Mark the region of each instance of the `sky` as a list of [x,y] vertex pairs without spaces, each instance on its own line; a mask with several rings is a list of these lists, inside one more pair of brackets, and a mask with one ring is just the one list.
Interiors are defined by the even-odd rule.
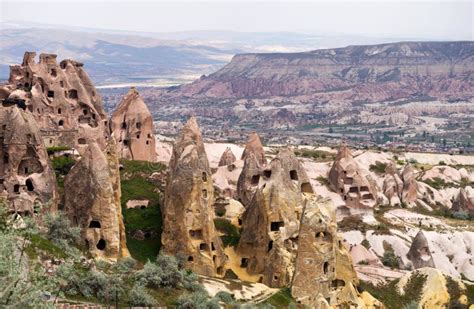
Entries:
[[413,38],[464,40],[473,40],[474,1],[455,1],[444,0],[438,1],[418,0],[384,1],[378,0],[358,1],[354,0],[312,1],[269,0],[257,1],[243,0],[239,1],[231,0],[198,1],[184,0],[167,1],[155,0],[120,1],[106,0],[99,1],[81,0],[42,1],[24,0],[0,0],[0,22],[22,21],[115,30],[121,30],[147,32],[166,32],[208,30],[221,31],[227,30],[249,32],[301,32],[324,35],[336,35],[340,34]]

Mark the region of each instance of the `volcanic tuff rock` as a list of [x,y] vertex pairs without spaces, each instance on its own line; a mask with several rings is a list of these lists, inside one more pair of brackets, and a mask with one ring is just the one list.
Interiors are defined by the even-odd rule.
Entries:
[[110,122],[110,128],[112,133],[118,144],[118,152],[121,158],[132,160],[155,161],[157,155],[155,147],[155,139],[153,129],[153,120],[151,114],[143,100],[136,89],[133,86],[128,93],[124,97],[112,115]]
[[305,171],[300,163],[291,150],[283,149],[270,163],[262,173],[257,175],[259,179],[254,197],[243,215],[242,231],[237,251],[242,257],[242,265],[251,274],[262,274],[264,283],[272,287],[281,287],[289,284],[294,271],[294,262],[297,246],[297,240],[300,224],[300,217],[303,211],[303,197],[302,192],[313,192]]
[[210,276],[223,275],[226,259],[220,238],[215,229],[213,221],[214,217],[214,191],[209,164],[199,128],[196,120],[193,116],[183,128],[181,135],[174,144],[172,156],[170,161],[165,194],[165,201],[162,208],[163,218],[163,225],[162,242],[164,252],[175,255],[181,254],[187,257],[186,266],[199,274]]
[[205,76],[194,82],[169,91],[184,97],[203,98],[257,98],[277,96],[309,96],[324,98],[334,94],[327,91],[339,92],[337,99],[356,101],[379,101],[400,99],[425,95],[438,98],[462,97],[472,98],[474,93],[472,75],[474,64],[474,42],[401,42],[366,46],[350,46],[342,48],[316,50],[311,52],[291,53],[242,54],[234,56],[230,63],[215,73]]
[[25,102],[25,107],[32,113],[40,128],[46,146],[64,146],[75,147],[82,151],[90,141],[96,141],[103,150],[107,134],[107,121],[100,96],[83,68],[83,64],[70,60],[62,60],[58,66],[55,54],[40,54],[38,63],[35,62],[36,52],[26,52],[21,65],[14,65],[10,67],[10,74],[9,83],[4,90],[12,94],[20,92]]
[[465,188],[461,188],[458,195],[456,199],[453,203],[452,211],[458,212],[462,212],[472,215],[470,216],[474,216],[474,189],[469,186]]
[[219,161],[218,166],[227,166],[233,164],[236,160],[236,158],[232,151],[230,147],[227,147],[223,154],[222,155]]
[[122,257],[128,257],[129,253],[126,244],[125,231],[121,209],[120,199],[121,193],[120,182],[119,165],[115,141],[110,137],[105,154],[100,148],[98,144],[92,141],[84,151],[82,158],[75,164],[67,175],[65,181],[65,209],[73,223],[82,228],[82,236],[91,254],[95,257],[110,260],[116,260]]
[[364,174],[358,164],[354,159],[347,145],[346,144],[342,144],[330,171],[328,179],[329,180],[331,189],[340,194],[345,202],[346,207],[351,211],[356,211],[360,209],[370,209],[374,207],[376,203],[376,191],[374,187]]
[[418,184],[415,178],[415,172],[413,168],[410,164],[407,164],[404,168],[401,174],[401,178],[403,182],[402,201],[403,202],[407,204],[412,204],[416,201],[417,197],[418,189]]
[[252,200],[260,180],[260,175],[267,163],[265,156],[264,150],[259,137],[257,133],[251,133],[248,139],[248,141],[242,155],[242,160],[244,160],[244,166],[237,182],[237,196],[241,203],[246,207],[248,207]]
[[14,105],[12,106],[4,106],[0,108],[0,192],[7,200],[11,211],[24,215],[33,215],[33,213],[48,213],[56,211],[58,195],[55,176],[50,164],[40,131],[34,117],[28,112]]
[[421,229],[414,238],[409,251],[407,254],[407,258],[411,261],[415,269],[426,267],[435,267],[432,255],[430,250],[428,241]]

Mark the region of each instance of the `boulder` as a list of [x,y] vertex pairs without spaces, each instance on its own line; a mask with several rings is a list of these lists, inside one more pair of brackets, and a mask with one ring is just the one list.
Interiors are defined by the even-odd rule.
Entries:
[[39,128],[33,116],[27,111],[20,107],[23,102],[22,100],[8,101],[9,106],[0,107],[0,191],[7,201],[10,211],[23,215],[43,214],[57,211],[58,194],[55,175],[48,157]]
[[153,162],[157,160],[157,155],[156,150],[152,116],[148,108],[136,89],[132,87],[122,100],[113,113],[110,122],[110,126],[111,132],[118,145],[118,152],[121,158],[132,160],[136,160],[149,161]]
[[94,141],[103,149],[105,148],[106,138],[108,134],[106,114],[103,108],[101,98],[87,74],[83,68],[83,64],[72,60],[63,60],[58,65],[55,54],[40,54],[39,62],[35,62],[36,53],[26,51],[22,64],[11,66],[8,88],[11,93],[9,98],[21,97],[24,101],[24,108],[29,110],[33,115],[41,131],[46,147],[57,146],[67,146],[76,148],[80,151],[84,150],[89,142]]
[[340,147],[330,171],[328,179],[330,184],[330,188],[341,195],[346,204],[346,207],[352,212],[359,210],[372,209],[376,204],[377,191],[372,181],[367,176],[354,159],[348,146],[344,142]]
[[170,162],[165,193],[165,201],[162,208],[163,220],[163,231],[162,236],[163,252],[174,255],[180,254],[186,257],[186,266],[199,274],[210,276],[222,276],[225,272],[224,267],[226,260],[221,240],[217,233],[213,223],[214,215],[214,191],[209,164],[199,128],[196,120],[193,116],[183,128],[180,136],[175,142]]
[[223,154],[222,155],[219,161],[218,166],[228,166],[232,164],[236,161],[236,158],[232,151],[230,147],[227,147]]
[[121,209],[120,199],[121,195],[119,165],[115,142],[110,138],[105,154],[97,143],[91,142],[84,151],[81,159],[72,167],[65,180],[65,209],[71,221],[82,229],[82,236],[87,247],[92,256],[106,260],[115,261],[122,257],[128,257],[129,255],[126,245],[125,229]]

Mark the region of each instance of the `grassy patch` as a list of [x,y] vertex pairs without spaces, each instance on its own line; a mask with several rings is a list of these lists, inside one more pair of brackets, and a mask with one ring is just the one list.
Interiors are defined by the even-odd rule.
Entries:
[[214,222],[216,229],[224,234],[221,238],[225,247],[229,246],[233,246],[235,247],[238,243],[240,239],[240,230],[229,221],[225,219],[221,218],[216,218],[215,217]]
[[323,162],[328,161],[333,161],[335,158],[335,154],[328,152],[320,150],[303,149],[299,149],[295,151],[295,155],[300,157],[309,158],[313,159],[315,161],[319,161]]
[[368,292],[377,299],[381,301],[389,309],[397,309],[402,308],[413,302],[419,302],[423,287],[426,281],[426,276],[422,275],[418,273],[414,273],[405,286],[404,294],[400,295],[396,286],[399,281],[399,278],[387,284],[375,286],[372,284],[361,280],[359,288]]
[[268,304],[274,306],[277,308],[287,308],[292,304],[296,306],[297,305],[295,301],[291,295],[291,291],[290,288],[283,288],[278,292],[273,295],[262,303],[263,304]]
[[26,246],[25,251],[29,258],[33,259],[37,258],[41,254],[46,254],[53,257],[60,258],[66,258],[66,254],[56,245],[49,240],[45,238],[38,234],[31,234],[28,239],[29,239],[30,243]]
[[369,170],[376,173],[380,174],[384,174],[387,166],[387,164],[379,162],[376,162],[376,164],[372,164],[369,166]]
[[319,175],[316,179],[321,185],[328,186],[330,185],[329,181],[326,177],[320,176]]
[[[122,191],[121,202],[125,226],[127,233],[127,246],[133,258],[145,263],[148,259],[155,260],[161,246],[162,216],[160,206],[160,194],[157,189],[157,185],[147,178],[154,172],[158,171],[164,167],[160,164],[141,161],[135,161],[121,160],[122,167],[121,174],[121,187]],[[126,209],[126,203],[130,200],[140,200],[145,199],[150,201],[148,207],[144,209]],[[131,236],[138,230],[151,233],[151,237],[143,240],[134,239]]]
[[47,151],[48,155],[51,155],[57,152],[66,151],[66,150],[70,150],[71,148],[67,146],[53,146],[51,147],[47,147]]
[[53,157],[51,160],[53,169],[54,169],[56,175],[57,183],[60,189],[64,188],[64,181],[65,177],[70,170],[74,165],[76,163],[75,159],[71,156],[59,156],[57,157]]

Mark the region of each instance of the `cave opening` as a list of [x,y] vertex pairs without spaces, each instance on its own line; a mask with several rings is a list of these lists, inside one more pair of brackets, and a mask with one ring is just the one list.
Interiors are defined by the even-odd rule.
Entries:
[[96,246],[98,250],[102,250],[101,251],[105,249],[106,245],[106,241],[104,239],[100,239],[97,244]]

